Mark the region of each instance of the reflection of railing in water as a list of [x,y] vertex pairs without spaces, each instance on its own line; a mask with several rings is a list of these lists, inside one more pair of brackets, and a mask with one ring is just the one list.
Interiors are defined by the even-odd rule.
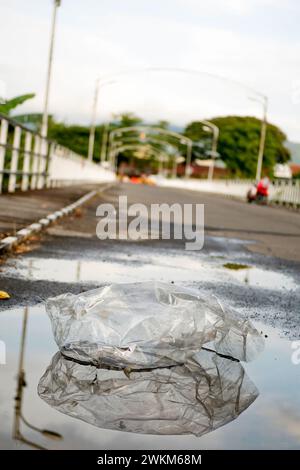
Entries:
[[24,364],[25,345],[27,330],[28,316],[29,312],[28,307],[25,307],[24,311],[22,327],[22,333],[21,340],[19,361],[17,379],[17,387],[15,399],[13,435],[14,439],[37,449],[42,450],[46,450],[46,448],[37,443],[27,439],[21,432],[21,423],[31,429],[41,434],[45,437],[53,439],[62,439],[62,436],[57,432],[45,429],[41,429],[31,423],[24,417],[22,409],[23,405],[23,397],[24,387],[26,387],[26,382]]

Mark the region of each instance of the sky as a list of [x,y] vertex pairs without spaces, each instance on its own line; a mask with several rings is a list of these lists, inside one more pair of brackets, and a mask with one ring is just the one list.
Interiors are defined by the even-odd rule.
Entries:
[[[94,90],[97,77],[101,78],[97,111],[97,122],[110,120],[114,114],[129,111],[135,112],[148,122],[163,119],[181,127],[194,120],[232,114],[262,116],[262,107],[259,92],[269,97],[268,120],[282,128],[289,140],[300,142],[300,0],[62,0],[58,12],[49,108],[56,118],[67,123],[90,123]],[[46,77],[53,0],[0,0],[0,93],[8,98],[28,92],[35,92],[37,97],[18,108],[18,113],[42,112]]]

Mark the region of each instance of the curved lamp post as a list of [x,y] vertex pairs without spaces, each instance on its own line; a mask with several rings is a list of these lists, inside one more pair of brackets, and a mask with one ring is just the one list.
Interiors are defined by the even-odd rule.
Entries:
[[48,108],[49,96],[51,77],[54,45],[56,26],[57,10],[61,3],[61,0],[54,0],[54,5],[52,18],[52,22],[50,38],[50,45],[49,50],[48,65],[46,83],[44,102],[44,107],[42,121],[41,133],[42,137],[46,138],[48,131]]
[[[166,149],[167,146],[170,151],[171,148],[171,150],[170,154],[171,160],[173,156],[173,168],[172,175],[174,175],[174,170],[175,172],[176,171],[177,165],[177,161],[175,157],[175,153],[178,157],[178,144],[172,143],[167,140],[159,139],[151,135],[150,135],[143,139],[143,143],[145,146],[150,143],[150,144],[154,144],[151,146],[156,149],[156,145],[161,146],[165,147],[164,148],[161,152],[162,154],[167,153],[165,149]],[[137,139],[138,140],[140,141],[139,137],[136,136],[132,137],[128,137],[122,136],[122,142],[123,144],[131,142],[136,143]],[[175,171],[174,169],[174,164],[175,165]],[[185,161],[185,159],[182,160]],[[160,169],[161,171],[161,166]]]
[[152,145],[148,144],[147,143],[147,147],[145,144],[138,143],[136,144],[127,144],[115,145],[111,146],[110,150],[112,163],[112,167],[115,168],[116,166],[116,159],[119,153],[126,150],[145,150],[147,151],[149,156],[153,155],[155,157],[160,161],[162,161],[162,157],[164,156],[164,153],[159,151],[159,150]]
[[203,119],[202,123],[209,128],[212,133],[212,148],[210,153],[211,159],[211,165],[209,166],[208,175],[208,180],[212,180],[213,179],[214,167],[215,158],[217,158],[218,154],[217,150],[219,134],[219,128],[213,123],[209,121]]
[[255,101],[261,104],[263,109],[263,116],[261,122],[261,129],[258,156],[256,174],[256,180],[260,180],[261,178],[263,160],[265,147],[265,143],[267,127],[267,121],[268,101],[268,97],[264,95],[261,95],[257,97],[249,97],[250,100]]
[[[94,147],[95,135],[96,121],[97,109],[99,92],[101,88],[103,88],[108,85],[113,84],[116,82],[114,80],[104,81],[97,77],[96,81],[94,95],[92,110],[91,117],[91,123],[89,136],[88,153],[88,160],[92,161],[93,159]],[[102,162],[102,157],[101,160]]]
[[132,132],[138,132],[148,134],[154,133],[155,134],[162,134],[166,136],[175,138],[179,143],[186,146],[186,161],[185,174],[186,178],[189,174],[189,171],[191,163],[192,147],[193,143],[191,139],[176,132],[164,129],[159,127],[145,126],[130,126],[132,127],[127,126],[127,127],[118,128],[111,131],[109,137],[109,149],[112,145],[116,136],[121,136],[125,133]]
[[[216,74],[196,69],[186,69],[174,67],[147,67],[143,68],[138,68],[125,71],[121,71],[102,77],[106,80],[117,77],[122,77],[134,74],[151,72],[156,73],[178,73],[193,76],[207,76],[207,77],[232,84],[242,89],[253,96],[252,100],[260,102],[263,107],[263,114],[258,155],[256,178],[260,180],[262,167],[265,143],[267,124],[268,99],[265,95],[248,85],[233,79]],[[190,158],[187,158],[186,165],[186,176],[188,176],[190,162]],[[210,173],[209,177],[212,178],[213,176],[214,162],[210,169]]]

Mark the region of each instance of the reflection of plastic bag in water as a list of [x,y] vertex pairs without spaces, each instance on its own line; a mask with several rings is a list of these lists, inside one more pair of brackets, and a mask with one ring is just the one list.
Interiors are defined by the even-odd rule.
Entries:
[[214,297],[203,296],[196,291],[168,284],[148,282],[111,285],[77,295],[64,294],[47,301],[46,308],[51,320],[55,339],[62,353],[66,356],[87,364],[114,366],[118,367],[147,368],[164,367],[176,364],[183,364],[206,344],[210,343],[216,351],[244,361],[252,360],[263,348],[264,340],[248,320],[231,311],[225,311]]
[[41,379],[38,388],[39,396],[57,410],[99,427],[137,433],[170,435],[174,434],[192,434],[199,436],[215,429],[233,420],[247,408],[258,396],[258,391],[246,374],[240,363],[223,358],[212,352],[202,351],[184,364],[180,365],[132,372],[129,380],[121,370],[99,369],[93,366],[78,364],[73,360],[67,359],[58,352],[53,358],[52,362]]

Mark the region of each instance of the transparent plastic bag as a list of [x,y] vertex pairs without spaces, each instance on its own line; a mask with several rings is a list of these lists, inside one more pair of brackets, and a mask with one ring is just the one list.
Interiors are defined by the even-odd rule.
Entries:
[[77,295],[65,294],[47,300],[46,309],[51,320],[54,336],[59,349],[65,356],[87,364],[127,367],[134,369],[164,367],[176,364],[183,364],[205,345],[210,344],[216,351],[243,361],[251,360],[263,349],[264,341],[258,332],[247,319],[231,311],[225,311],[215,297],[202,296],[199,292],[170,284],[147,282],[124,284],[113,284]]
[[258,391],[246,374],[242,365],[238,362],[223,358],[212,352],[202,351],[187,361],[185,365],[135,371],[130,374],[130,379],[120,370],[99,369],[94,366],[83,365],[66,358],[59,352],[53,357],[52,362],[39,382],[38,391],[40,397],[57,410],[70,416],[80,419],[98,427],[137,433],[170,435],[191,434],[200,436],[217,428],[233,420],[245,410],[258,397]]

